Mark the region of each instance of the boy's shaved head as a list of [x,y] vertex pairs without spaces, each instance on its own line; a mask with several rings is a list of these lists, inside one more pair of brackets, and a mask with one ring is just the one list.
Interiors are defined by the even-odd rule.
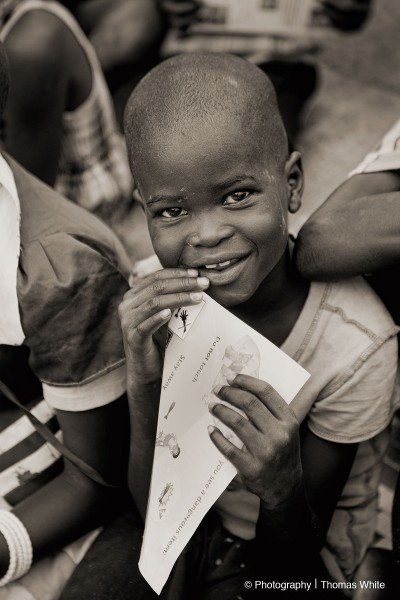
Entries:
[[172,135],[176,141],[180,136],[186,140],[192,135],[199,137],[199,132],[205,130],[218,136],[218,129],[234,126],[238,130],[242,130],[259,141],[260,151],[267,146],[272,160],[277,164],[283,165],[288,155],[286,134],[279,113],[274,89],[269,79],[259,68],[245,60],[232,55],[220,54],[197,53],[176,56],[161,63],[142,79],[133,92],[126,106],[124,118],[124,128],[133,175],[140,179],[140,173],[135,172],[144,148],[160,153]]
[[137,190],[136,197],[142,200],[154,249],[164,267],[194,268],[210,281],[209,294],[223,306],[234,306],[250,300],[272,273],[271,280],[281,282],[286,276],[286,263],[288,212],[298,210],[301,198],[302,179],[298,152],[289,153],[286,135],[271,82],[260,69],[247,61],[231,55],[201,53],[178,56],[163,62],[146,76],[133,91],[125,111],[125,130],[131,167]]

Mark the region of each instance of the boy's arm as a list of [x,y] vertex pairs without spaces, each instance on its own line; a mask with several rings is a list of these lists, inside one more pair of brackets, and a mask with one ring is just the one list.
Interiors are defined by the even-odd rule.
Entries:
[[119,310],[121,320],[127,364],[127,383],[131,428],[131,443],[128,473],[128,482],[131,493],[143,518],[146,512],[155,442],[163,362],[163,343],[157,344],[154,335],[160,335],[160,330],[170,319],[172,310],[184,306],[194,305],[201,301],[201,291],[208,287],[208,280],[204,278],[197,278],[198,272],[192,269],[163,269],[142,279],[138,278],[133,281],[134,288],[126,293]]
[[219,403],[210,407],[214,415],[234,431],[245,444],[241,450],[232,445],[216,428],[210,432],[211,438],[217,447],[237,468],[248,489],[260,498],[260,514],[257,526],[257,539],[262,549],[262,563],[271,565],[271,577],[278,579],[281,575],[286,579],[312,578],[322,571],[319,553],[325,541],[325,536],[335,507],[349,473],[358,444],[334,444],[318,438],[304,424],[302,430],[294,412],[271,386],[260,380],[248,376],[237,375],[230,385],[214,391],[223,400],[244,411],[247,418]]
[[[245,443],[242,449],[235,448],[216,428],[211,433],[211,438],[222,453],[234,464],[248,489],[260,498],[261,508],[257,531],[262,562],[266,556],[273,566],[271,573],[277,577],[291,578],[318,577],[323,570],[318,554],[325,541],[326,533],[348,478],[359,442],[372,439],[387,428],[395,408],[394,388],[397,369],[397,347],[396,328],[387,320],[389,326],[373,346],[367,341],[368,357],[358,348],[352,361],[316,395],[315,389],[311,394],[307,382],[289,407],[283,400],[266,382],[238,374],[229,385],[213,391],[224,401],[243,411],[247,419],[227,406],[216,404],[211,408],[214,414]],[[349,496],[362,479],[370,476],[368,461],[364,461],[363,466]],[[341,552],[332,538],[330,542],[339,562]],[[364,502],[357,490],[357,502],[352,503],[352,511]],[[307,419],[300,428],[298,417],[304,419],[306,413]],[[346,531],[340,531],[336,536],[346,535]],[[375,464],[376,456],[369,459]]]
[[269,564],[274,578],[296,581],[303,580],[326,579],[326,571],[321,559],[320,552],[324,545],[327,531],[334,510],[351,468],[357,448],[357,444],[336,444],[328,442],[314,435],[307,426],[303,425],[301,435],[302,480],[294,490],[287,488],[288,495],[283,505],[273,510],[262,501],[260,505],[260,512],[257,528],[257,538],[263,551],[263,563]]
[[308,279],[321,280],[365,274],[398,264],[400,257],[400,245],[398,241],[400,233],[400,171],[387,171],[375,173],[366,173],[355,175],[343,183],[308,220],[300,230],[295,244],[294,259],[299,272]]

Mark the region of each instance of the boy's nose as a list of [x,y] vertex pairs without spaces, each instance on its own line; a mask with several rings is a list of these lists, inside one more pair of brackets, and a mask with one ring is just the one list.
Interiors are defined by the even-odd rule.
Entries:
[[232,236],[234,232],[232,227],[210,215],[196,220],[196,225],[194,230],[188,237],[187,241],[188,245],[195,246],[213,247],[217,245],[222,241]]

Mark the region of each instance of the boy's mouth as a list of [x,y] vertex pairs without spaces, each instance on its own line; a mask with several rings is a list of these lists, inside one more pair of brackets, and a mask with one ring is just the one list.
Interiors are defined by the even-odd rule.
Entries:
[[204,268],[208,270],[215,270],[220,271],[236,263],[241,259],[237,258],[235,259],[227,260],[223,262],[216,263],[210,264],[206,264],[202,267],[201,265],[199,268]]
[[216,262],[206,262],[200,265],[197,261],[190,267],[198,269],[200,275],[208,278],[212,286],[226,285],[232,283],[236,280],[244,267],[249,255],[242,256]]

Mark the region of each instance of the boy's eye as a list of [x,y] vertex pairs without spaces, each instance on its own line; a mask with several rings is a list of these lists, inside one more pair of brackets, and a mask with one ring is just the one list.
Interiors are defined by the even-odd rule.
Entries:
[[161,216],[171,219],[179,217],[187,214],[186,210],[180,207],[173,207],[165,209],[161,212]]
[[246,199],[250,196],[251,191],[239,191],[229,194],[225,199],[224,204],[235,204],[242,201]]

